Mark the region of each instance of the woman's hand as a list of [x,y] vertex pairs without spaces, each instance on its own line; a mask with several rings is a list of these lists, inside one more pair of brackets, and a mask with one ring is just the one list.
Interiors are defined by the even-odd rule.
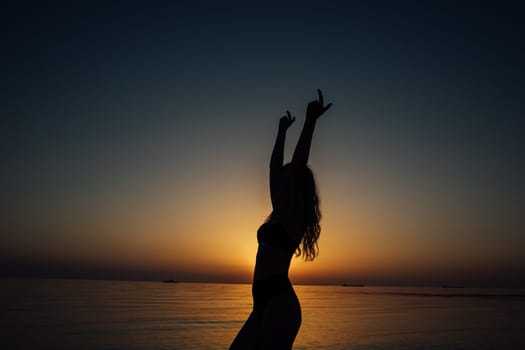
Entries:
[[279,126],[279,130],[285,131],[294,123],[295,119],[295,117],[292,117],[292,116],[288,110],[285,112],[288,114],[280,118]]
[[316,121],[319,117],[331,107],[332,103],[327,104],[329,105],[324,106],[324,102],[322,93],[320,89],[318,89],[318,91],[319,99],[313,101],[309,103],[307,107],[306,118],[308,120]]

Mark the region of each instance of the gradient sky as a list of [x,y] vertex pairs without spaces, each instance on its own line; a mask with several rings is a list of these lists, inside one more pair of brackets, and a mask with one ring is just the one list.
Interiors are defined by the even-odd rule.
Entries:
[[286,156],[288,160],[296,143],[307,102],[315,98],[318,87],[333,106],[317,125],[310,160],[319,185],[323,215],[319,258],[311,264],[296,258],[292,264],[291,279],[300,283],[341,283],[494,286],[524,286],[525,276],[525,108],[524,9],[504,2],[363,2],[303,2],[286,5],[241,5],[230,2],[145,2],[117,1],[94,4],[90,2],[47,2],[47,6],[2,5],[1,70],[0,275],[13,276],[157,279],[171,278],[192,281],[250,282],[257,247],[256,230],[271,210],[268,188],[268,164],[279,119],[288,108],[298,119],[288,134]]

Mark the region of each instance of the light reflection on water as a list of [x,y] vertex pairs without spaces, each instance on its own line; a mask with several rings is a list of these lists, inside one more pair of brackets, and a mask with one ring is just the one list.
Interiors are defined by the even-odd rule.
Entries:
[[[251,285],[207,284],[144,282],[26,279],[4,279],[0,281],[1,339],[4,349],[226,349],[251,311]],[[302,306],[303,322],[293,349],[525,349],[525,290],[364,287],[315,286],[295,286]]]

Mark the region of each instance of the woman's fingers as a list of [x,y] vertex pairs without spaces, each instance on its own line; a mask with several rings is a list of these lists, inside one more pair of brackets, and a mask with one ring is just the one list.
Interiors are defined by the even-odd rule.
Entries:
[[289,110],[286,110],[286,114],[280,118],[280,127],[284,127],[286,129],[290,126],[292,125],[295,120],[295,117],[290,114]]
[[291,115],[291,114],[287,109],[286,114],[287,112],[287,118],[290,123],[290,124],[294,122],[295,121],[295,117]]
[[321,90],[319,89],[318,88],[319,101],[318,99],[321,109],[322,107],[322,111],[321,114],[327,111],[332,105],[332,103],[330,103],[324,107],[324,98]]

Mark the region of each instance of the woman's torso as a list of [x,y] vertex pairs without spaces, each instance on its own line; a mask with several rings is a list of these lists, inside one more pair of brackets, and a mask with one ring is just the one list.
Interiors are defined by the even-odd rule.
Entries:
[[290,234],[286,230],[282,224],[270,221],[263,224],[259,229],[257,235],[258,243],[259,241],[254,274],[254,281],[266,279],[278,275],[283,276],[287,276],[292,256],[296,249],[299,243],[294,240]]

